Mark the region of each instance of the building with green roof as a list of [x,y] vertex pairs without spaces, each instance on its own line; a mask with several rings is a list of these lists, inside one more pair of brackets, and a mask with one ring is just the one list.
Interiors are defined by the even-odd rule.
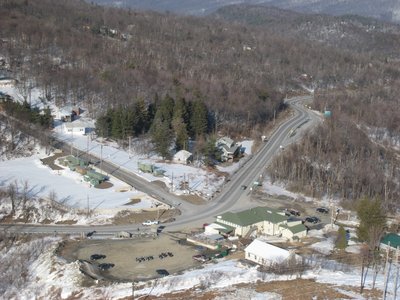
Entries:
[[235,213],[231,212],[227,212],[216,217],[216,222],[234,228],[234,235],[237,236],[245,237],[252,232],[256,232],[257,235],[264,235],[281,236],[291,240],[295,237],[300,238],[306,236],[307,232],[306,227],[302,224],[301,220],[297,220],[291,221],[282,211],[266,207],[257,207]]
[[394,250],[398,247],[400,248],[400,237],[398,234],[394,233],[387,233],[381,240],[381,248],[388,248]]

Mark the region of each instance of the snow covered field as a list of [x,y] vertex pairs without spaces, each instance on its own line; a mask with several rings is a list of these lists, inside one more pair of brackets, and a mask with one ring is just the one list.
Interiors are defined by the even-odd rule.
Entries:
[[[53,298],[65,299],[79,295],[79,299],[117,299],[132,296],[132,283],[100,283],[91,287],[85,287],[81,285],[84,276],[79,270],[78,262],[68,263],[53,254],[59,240],[55,238],[44,238],[43,240],[15,246],[12,250],[14,254],[35,251],[29,262],[24,266],[29,282],[10,287],[2,297],[9,298],[26,299],[34,298],[38,299]],[[232,288],[235,284],[246,284],[260,282],[288,281],[297,279],[297,275],[279,275],[257,271],[257,266],[250,266],[237,260],[222,259],[217,263],[205,264],[202,269],[189,270],[181,274],[135,284],[135,297],[147,295],[160,296],[166,293],[173,293],[186,291],[190,289],[197,290],[200,294],[209,291],[217,291],[221,294],[225,294],[225,297],[215,299],[233,299],[228,296],[232,296],[240,294],[246,295],[246,299],[282,299],[278,291],[274,293],[266,292],[256,292],[251,288],[244,287]],[[332,260],[330,268],[317,267],[305,272],[302,276],[303,279],[311,279],[317,282],[337,286],[336,289],[346,295],[351,299],[369,299],[358,294],[360,278],[360,270],[356,268],[343,268]],[[376,285],[378,289],[383,289],[383,274],[378,274]],[[372,275],[367,275],[366,288],[370,290],[372,282]],[[6,258],[3,263],[8,263],[9,255],[5,255],[6,249],[0,252],[2,258]],[[392,289],[393,282],[389,282],[389,296]],[[299,290],[296,295],[301,295],[303,291]],[[34,251],[35,247],[39,249]]]

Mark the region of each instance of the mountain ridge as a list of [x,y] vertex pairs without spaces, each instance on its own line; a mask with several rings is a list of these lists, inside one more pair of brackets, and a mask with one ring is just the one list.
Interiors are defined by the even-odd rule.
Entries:
[[378,1],[372,0],[239,0],[235,1],[229,0],[205,0],[201,1],[193,0],[188,0],[184,1],[178,0],[149,0],[145,1],[137,0],[95,0],[91,2],[103,5],[144,10],[152,10],[162,12],[167,11],[178,14],[201,15],[207,15],[214,12],[221,7],[234,4],[263,4],[304,13],[319,13],[331,15],[343,15],[352,14],[362,16],[371,17],[377,19],[396,23],[400,23],[400,2],[395,0],[382,0]]

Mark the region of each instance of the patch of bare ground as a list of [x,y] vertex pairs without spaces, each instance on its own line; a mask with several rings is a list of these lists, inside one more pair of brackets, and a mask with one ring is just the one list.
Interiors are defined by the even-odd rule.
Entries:
[[187,202],[188,202],[195,205],[202,205],[206,203],[206,201],[201,197],[197,195],[180,195],[179,197]]
[[141,202],[141,199],[139,198],[130,198],[130,201],[127,203],[123,205],[132,205],[137,204]]
[[170,209],[168,210],[162,210],[148,211],[144,210],[137,212],[126,210],[118,212],[113,219],[112,223],[116,225],[131,224],[141,223],[147,220],[154,220],[158,219],[161,223],[166,222],[170,220],[173,220],[176,216],[180,215],[180,211],[176,209]]
[[77,221],[75,220],[66,220],[62,221],[59,221],[54,224],[63,225],[73,225],[77,223]]
[[167,186],[166,185],[163,181],[157,180],[151,182],[155,184],[156,184],[156,185],[165,190],[167,190]]
[[112,183],[108,181],[103,181],[105,182],[102,182],[99,184],[95,186],[95,188],[100,189],[107,189],[112,187],[113,185]]
[[[248,290],[253,290],[259,293],[274,293],[281,296],[283,300],[314,299],[322,299],[327,300],[332,299],[354,299],[339,290],[348,291],[356,294],[360,292],[356,287],[342,286],[338,287],[333,285],[328,284],[318,283],[312,280],[300,279],[295,280],[285,281],[263,282],[248,284],[240,284],[229,287],[229,291],[237,291],[241,289]],[[228,291],[201,291],[198,289],[191,289],[183,292],[178,292],[170,293],[155,297],[156,296],[147,296],[147,299],[178,300],[179,299],[208,300],[216,299],[223,296],[225,300],[231,294],[234,300],[234,295]],[[362,295],[367,299],[380,299],[381,292],[374,290],[364,290]]]
[[41,159],[42,163],[47,166],[48,166],[53,170],[62,170],[64,169],[60,167],[54,163],[57,158],[61,157],[66,155],[62,152],[58,152],[60,153],[55,153],[54,155]]

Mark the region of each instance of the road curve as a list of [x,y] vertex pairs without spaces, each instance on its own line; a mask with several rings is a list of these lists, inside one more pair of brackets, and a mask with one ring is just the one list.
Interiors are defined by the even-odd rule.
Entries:
[[[294,115],[276,129],[270,137],[269,141],[255,154],[231,177],[229,182],[224,186],[220,194],[213,200],[204,205],[194,205],[183,201],[178,197],[169,193],[153,183],[147,181],[114,164],[107,161],[102,161],[102,170],[120,179],[142,191],[151,195],[163,202],[175,207],[179,207],[182,213],[174,222],[166,224],[166,230],[177,230],[187,228],[189,224],[202,224],[204,220],[210,219],[217,215],[232,209],[235,205],[249,191],[240,189],[242,185],[251,186],[254,181],[258,180],[260,175],[264,172],[265,168],[280,149],[280,145],[287,145],[290,141],[288,137],[291,129],[310,121],[308,126],[315,124],[318,119],[313,113],[305,108],[301,103],[305,101],[310,101],[313,96],[304,96],[300,97],[294,97],[285,101],[293,109]],[[98,233],[111,234],[121,231],[126,231],[130,232],[135,231],[142,226],[137,224],[133,225],[110,225],[88,226],[66,225],[44,225],[22,224],[1,224],[0,229],[9,232],[57,234],[66,233],[74,234],[96,230]],[[71,147],[63,142],[60,146],[68,151]],[[92,156],[93,160],[99,158]]]

